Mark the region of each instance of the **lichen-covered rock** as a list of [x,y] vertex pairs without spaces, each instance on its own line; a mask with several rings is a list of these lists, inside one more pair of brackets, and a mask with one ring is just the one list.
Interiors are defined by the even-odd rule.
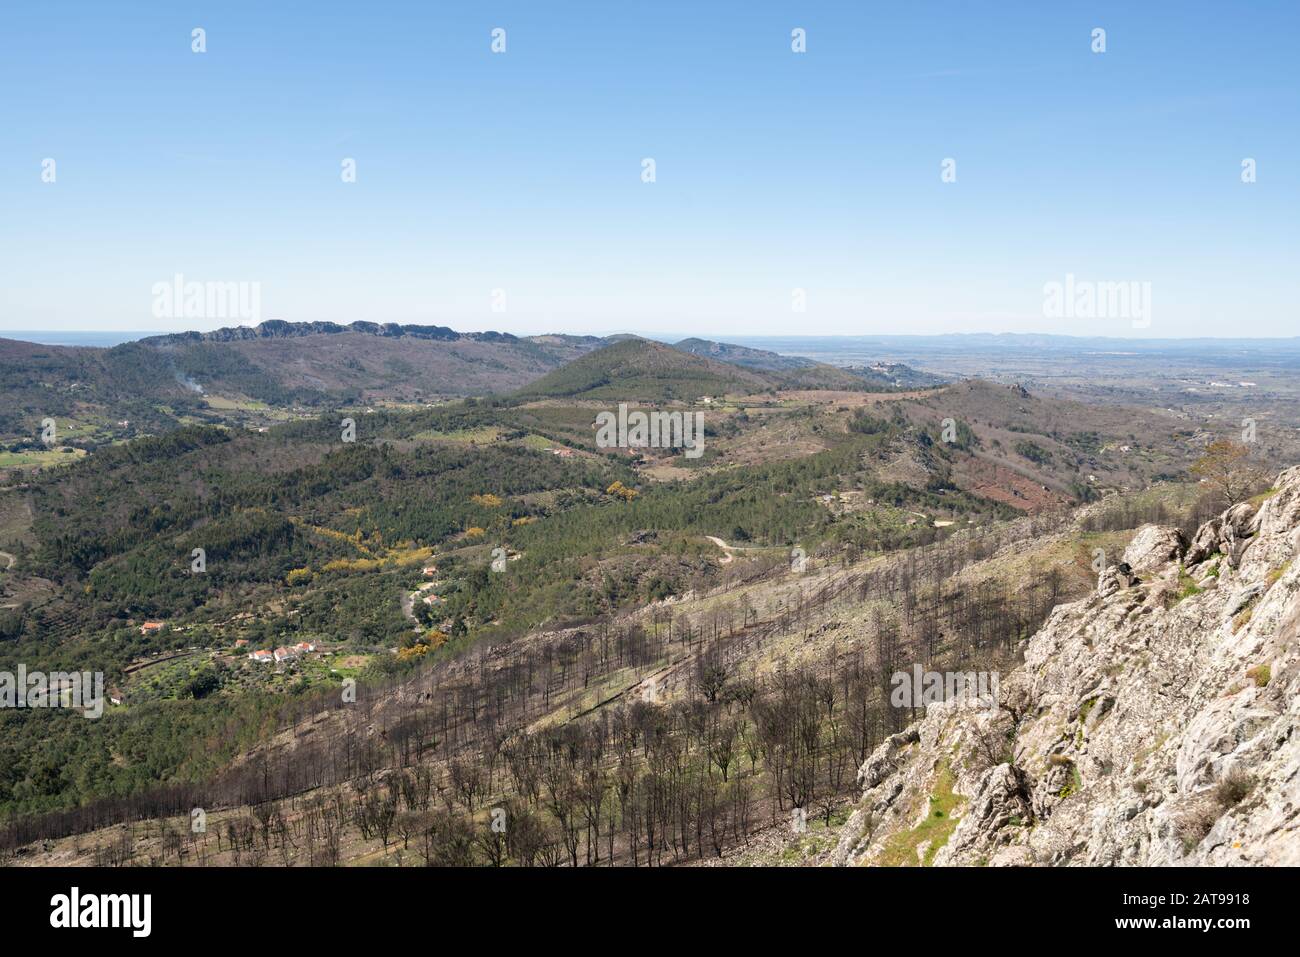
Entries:
[[1221,545],[1222,527],[1222,519],[1214,518],[1204,523],[1198,530],[1188,547],[1185,557],[1186,562],[1190,565],[1198,564],[1218,553]]
[[1181,558],[1187,547],[1178,529],[1164,526],[1147,525],[1140,528],[1124,552],[1123,561],[1137,576],[1164,569],[1170,562],[1174,562]]
[[1138,579],[1132,573],[1130,567],[1125,562],[1117,565],[1109,565],[1104,567],[1100,574],[1097,588],[1098,594],[1102,597],[1107,597],[1123,589],[1128,588],[1137,583]]
[[[930,861],[937,865],[1147,865],[1300,864],[1300,562],[1300,467],[1284,471],[1260,506],[1237,505],[1201,527],[1188,546],[1174,530],[1151,525],[1139,530],[1123,557],[1135,576],[1117,564],[1102,573],[1096,594],[1057,608],[1024,649],[1024,664],[1003,680],[995,710],[931,706],[922,720],[882,743],[862,766],[862,805],[844,830],[832,860],[840,864],[875,863],[897,846],[896,836],[913,832],[931,794],[951,783],[954,826],[925,838]],[[1204,588],[1175,589],[1180,567]]]
[[895,769],[896,759],[900,751],[918,740],[918,733],[915,727],[910,727],[902,732],[890,736],[877,748],[859,770],[857,777],[858,783],[868,790],[875,787]]

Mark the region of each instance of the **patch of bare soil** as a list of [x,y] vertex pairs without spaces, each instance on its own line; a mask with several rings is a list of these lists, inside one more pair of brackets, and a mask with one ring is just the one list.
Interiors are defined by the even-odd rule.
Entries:
[[962,460],[956,470],[956,478],[959,486],[975,495],[1004,503],[1029,514],[1070,504],[1068,497],[1012,470],[980,458],[970,456]]

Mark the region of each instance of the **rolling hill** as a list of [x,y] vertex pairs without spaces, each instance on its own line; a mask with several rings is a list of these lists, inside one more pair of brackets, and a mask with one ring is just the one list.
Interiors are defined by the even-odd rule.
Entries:
[[695,338],[670,346],[634,337],[547,335],[521,337],[499,332],[461,333],[445,326],[316,322],[290,323],[272,319],[259,325],[154,336],[108,348],[49,345],[0,338],[0,438],[14,454],[43,452],[36,439],[42,419],[56,419],[59,442],[86,448],[194,424],[269,425],[287,415],[340,406],[385,403],[423,404],[448,398],[521,392],[524,396],[653,401],[692,400],[710,394],[770,392],[776,390],[892,391],[914,383],[915,369],[887,374],[874,369],[844,369],[807,359]]
[[704,396],[771,391],[781,386],[778,377],[691,354],[654,341],[637,338],[626,338],[581,357],[523,388],[518,394],[526,398],[562,398],[632,402],[692,401]]
[[[247,393],[247,380],[225,374],[226,363],[250,367],[269,377],[278,390],[305,404],[352,399],[369,402],[386,400],[411,401],[448,396],[480,395],[513,390],[602,344],[596,338],[547,336],[539,341],[495,333],[426,333],[439,327],[369,327],[373,325],[356,323],[335,331],[302,332],[298,326],[287,334],[219,339],[172,336],[142,341],[165,361],[186,371],[208,391]],[[263,392],[249,397],[274,402],[274,396]],[[215,374],[205,382],[207,371]]]
[[699,339],[688,339],[671,346],[637,337],[620,337],[617,341],[580,358],[523,388],[519,395],[530,398],[567,398],[612,401],[692,401],[705,396],[764,393],[785,389],[839,391],[892,391],[895,387],[883,378],[873,383],[856,372],[813,361]]
[[307,408],[387,401],[417,402],[514,390],[604,343],[599,338],[552,335],[524,338],[494,332],[461,334],[444,327],[364,323],[289,323],[270,321],[257,326],[153,337],[108,348],[53,346],[0,338],[0,440],[33,441],[44,418],[55,418],[62,439],[96,444],[203,422],[244,422],[239,413],[252,407]]

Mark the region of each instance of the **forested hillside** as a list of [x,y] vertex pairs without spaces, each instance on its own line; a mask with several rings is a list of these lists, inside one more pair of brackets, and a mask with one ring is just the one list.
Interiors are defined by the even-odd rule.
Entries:
[[154,337],[109,348],[49,346],[0,338],[0,442],[36,444],[44,418],[56,419],[59,440],[89,447],[190,424],[214,423],[267,424],[281,411],[309,411],[349,404],[390,402],[423,403],[450,397],[510,391],[604,343],[595,337],[545,336],[529,339],[494,333],[462,334],[440,326],[267,322],[256,327]]
[[[1129,532],[1088,533],[1067,518],[1043,516],[961,534],[915,550],[845,563],[832,552],[814,556],[805,568],[782,562],[688,596],[472,649],[455,657],[423,657],[362,682],[355,703],[324,687],[279,700],[249,696],[218,710],[212,701],[164,703],[111,715],[82,735],[49,737],[46,753],[90,763],[125,792],[143,784],[143,772],[112,766],[111,754],[131,743],[149,748],[150,725],[167,720],[169,749],[150,758],[149,768],[171,784],[113,798],[81,792],[82,808],[14,822],[6,846],[132,818],[182,816],[194,805],[210,809],[208,834],[187,836],[173,823],[146,831],[122,823],[77,844],[83,859],[98,862],[212,863],[671,864],[763,853],[761,835],[787,833],[795,810],[808,825],[783,852],[793,863],[830,850],[855,793],[855,769],[876,746],[913,716],[887,705],[888,674],[921,653],[931,666],[973,670],[1010,666],[1019,647],[1057,603],[1087,591],[1092,546],[1123,544]],[[1178,496],[1088,513],[1090,523],[1110,526],[1180,507]],[[48,719],[19,729],[18,742],[52,730]],[[10,754],[8,774],[20,774],[25,798],[33,778]],[[512,826],[502,834],[487,826],[494,812],[508,815]]]
[[[562,697],[580,712],[616,689],[627,654],[640,663],[678,661],[674,642],[684,640],[691,657],[704,650],[702,624],[665,636],[652,611],[646,647],[644,610],[688,605],[711,593],[730,595],[728,611],[708,610],[710,639],[760,625],[788,633],[788,609],[808,600],[800,590],[776,601],[772,587],[803,561],[825,569],[851,568],[1011,522],[1026,512],[1058,524],[1071,499],[1007,500],[966,479],[977,462],[1015,464],[991,440],[991,428],[1030,400],[988,386],[954,394],[980,417],[959,420],[951,442],[945,436],[943,396],[844,394],[763,394],[741,400],[721,389],[751,386],[744,372],[728,373],[706,415],[707,454],[686,468],[680,449],[599,448],[593,440],[591,396],[468,400],[420,410],[340,411],[254,431],[194,425],[104,448],[65,468],[41,472],[4,492],[8,568],[0,611],[0,666],[101,669],[119,702],[97,723],[44,712],[6,712],[0,804],[10,814],[73,808],[150,789],[149,781],[199,787],[263,745],[289,715],[337,699],[344,682],[406,682],[412,669],[452,668],[491,647],[555,662],[547,635],[624,633],[628,644],[607,678],[575,684],[566,664]],[[639,380],[684,396],[716,372],[713,363],[631,340],[614,351],[676,357]],[[1042,605],[1043,597],[1009,597],[1027,587],[1056,594],[1062,586],[1036,572],[997,600]],[[280,665],[249,661],[248,652],[300,644],[316,649]],[[1005,626],[1020,635],[1041,610],[1026,610]],[[1055,453],[1030,469],[1078,468]]]
[[[559,336],[531,342],[432,329],[265,327],[83,351],[19,345],[26,371],[7,380],[35,403],[63,375],[85,379],[55,418],[84,440],[64,466],[12,473],[0,492],[0,667],[102,671],[113,702],[100,721],[42,709],[0,713],[0,812],[11,821],[5,846],[180,809],[197,800],[229,816],[221,847],[102,845],[93,852],[104,863],[195,854],[262,862],[268,850],[322,864],[385,858],[403,828],[402,853],[441,862],[672,863],[736,854],[796,807],[829,835],[853,796],[853,767],[904,718],[881,704],[882,678],[905,648],[954,667],[1003,666],[1054,605],[1086,588],[1091,547],[1114,547],[1142,517],[1194,519],[1205,511],[1189,485],[1145,491],[1155,480],[1185,478],[1198,442],[1171,417],[1068,403],[977,380],[915,391],[873,386],[843,370],[723,350],[746,367],[632,337],[607,345]],[[580,355],[509,395],[430,400],[434,382],[391,364],[393,343],[408,357],[486,364],[479,350],[508,349],[535,365]],[[700,418],[698,455],[678,447],[598,442],[598,416],[619,408]],[[92,410],[109,380],[164,419],[94,429]],[[529,823],[510,846],[483,841],[477,823],[496,806]],[[420,397],[367,403],[389,374]],[[217,384],[241,399],[216,401]],[[151,375],[161,357],[175,374]],[[289,796],[312,791],[306,810]]]

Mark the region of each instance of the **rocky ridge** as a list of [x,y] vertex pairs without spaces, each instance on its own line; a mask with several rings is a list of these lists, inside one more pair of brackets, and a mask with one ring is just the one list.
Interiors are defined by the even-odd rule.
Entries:
[[1174,529],[1148,525],[1137,532],[1120,561],[1105,565],[1093,595],[1058,608],[1024,647],[1024,664],[1002,678],[996,702],[949,702],[928,707],[925,717],[879,745],[859,770],[863,800],[844,828],[832,859],[835,864],[924,863],[939,865],[1297,865],[1300,859],[1300,567],[1293,559],[1300,544],[1300,471],[1286,469],[1266,496],[1234,506],[1202,526],[1189,543]]
[[407,337],[443,341],[517,342],[519,338],[511,334],[492,331],[462,333],[445,326],[380,323],[358,320],[345,325],[327,321],[290,322],[282,320],[266,320],[255,326],[225,327],[208,332],[193,331],[160,335],[141,339],[144,344],[156,345],[198,342],[234,342],[267,339],[301,338],[308,336],[357,333],[389,338]]

